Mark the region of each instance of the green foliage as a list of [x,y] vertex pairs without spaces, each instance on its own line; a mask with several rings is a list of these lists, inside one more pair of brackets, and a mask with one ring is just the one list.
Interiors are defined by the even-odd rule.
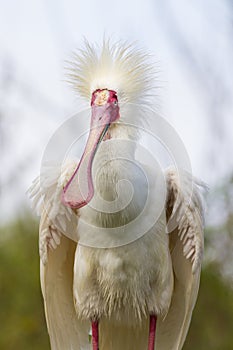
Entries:
[[0,326],[0,348],[4,350],[23,350],[32,349],[36,350],[49,349],[49,343],[45,323],[42,299],[39,281],[39,267],[38,246],[37,242],[38,238],[38,226],[32,219],[28,218],[25,220],[21,220],[1,230],[0,235]]
[[233,301],[233,292],[227,285],[223,283],[220,275],[216,272],[219,269],[214,265],[210,265],[202,271],[202,274],[200,288],[198,299],[194,312],[188,336],[185,343],[184,350],[192,350],[196,349],[200,350],[204,350],[208,349],[213,350],[228,350],[233,349]]
[[[39,277],[38,236],[38,226],[31,218],[18,221],[0,231],[0,337],[0,349],[5,350],[32,350],[45,350],[50,348],[45,322],[42,298],[40,290]],[[215,266],[211,265],[203,270],[199,295],[197,304],[194,313],[189,333],[183,350],[202,350],[206,349],[215,350],[228,350],[233,348],[233,334],[232,330],[233,320],[233,292],[222,281]]]

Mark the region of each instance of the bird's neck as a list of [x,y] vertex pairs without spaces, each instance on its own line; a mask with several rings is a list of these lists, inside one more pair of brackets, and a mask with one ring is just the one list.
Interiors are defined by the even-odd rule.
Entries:
[[136,141],[133,136],[129,134],[128,130],[124,126],[124,129],[111,130],[110,138],[102,142],[97,150],[92,169],[94,188],[94,195],[89,207],[84,208],[85,215],[85,220],[92,220],[92,224],[102,227],[115,227],[121,225],[125,225],[133,220],[140,212],[145,202],[144,193],[147,194],[147,185],[145,176],[139,164],[135,158],[136,145]]
[[129,134],[129,132],[126,127],[113,126],[109,131],[105,139],[101,144],[99,148],[95,157],[93,168],[93,175],[95,191],[98,191],[101,196],[107,200],[114,200],[116,193],[116,186],[118,182],[122,180],[126,180],[130,177],[133,164],[135,160],[135,147],[136,143]]

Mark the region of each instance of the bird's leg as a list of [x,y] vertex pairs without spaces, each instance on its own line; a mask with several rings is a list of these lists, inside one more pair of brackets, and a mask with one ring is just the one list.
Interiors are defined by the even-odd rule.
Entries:
[[150,315],[149,333],[148,350],[154,350],[155,342],[156,326],[157,319],[156,315]]
[[96,321],[92,321],[92,349],[95,350],[99,350],[99,339],[98,324],[98,320]]

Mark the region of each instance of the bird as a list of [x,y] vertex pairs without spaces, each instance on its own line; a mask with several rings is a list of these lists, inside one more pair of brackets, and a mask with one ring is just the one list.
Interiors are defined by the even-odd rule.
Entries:
[[41,217],[39,231],[40,276],[47,326],[52,350],[177,350],[182,349],[189,327],[199,288],[204,242],[204,215],[203,192],[205,185],[189,173],[172,166],[160,171],[152,164],[144,164],[136,159],[135,152],[141,129],[134,126],[151,122],[147,116],[155,104],[156,72],[149,53],[133,44],[121,41],[115,42],[104,39],[100,46],[85,41],[81,49],[75,52],[69,67],[69,81],[78,94],[90,107],[90,130],[81,160],[68,159],[57,166],[47,164],[29,188],[29,195],[35,209]]

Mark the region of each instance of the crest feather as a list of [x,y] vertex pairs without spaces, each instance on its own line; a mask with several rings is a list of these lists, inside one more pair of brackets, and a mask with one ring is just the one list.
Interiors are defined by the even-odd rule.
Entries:
[[80,96],[90,101],[92,93],[97,89],[102,89],[106,88],[117,92],[119,102],[138,103],[146,103],[151,96],[151,92],[154,87],[155,70],[154,65],[150,61],[151,56],[143,50],[138,48],[134,45],[119,41],[111,44],[109,40],[104,40],[101,48],[97,45],[92,45],[87,41],[84,42],[83,48],[79,49],[73,56],[73,60],[70,64],[68,77],[69,81]]

